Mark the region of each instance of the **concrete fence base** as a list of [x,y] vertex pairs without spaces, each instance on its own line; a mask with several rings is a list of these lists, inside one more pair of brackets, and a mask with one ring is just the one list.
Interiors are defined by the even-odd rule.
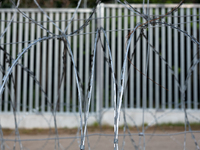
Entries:
[[[185,121],[185,114],[183,110],[168,110],[162,111],[148,110],[148,109],[144,111],[144,123],[150,125],[165,123],[184,123]],[[34,128],[54,128],[54,118],[52,114],[26,114],[20,113],[15,117],[17,118],[18,128],[25,128],[29,129]],[[61,114],[57,113],[56,116],[57,127],[60,128],[74,128],[79,126],[80,124],[79,119],[80,121],[79,114],[80,113],[75,113],[71,114],[69,113],[65,114]],[[130,109],[126,109],[125,112],[128,125],[133,126],[138,125],[136,126],[141,126],[143,121],[143,111],[140,109],[136,110]],[[14,117],[15,116],[11,113],[9,114],[0,114],[0,121],[2,128],[11,128],[11,129],[15,128]],[[100,123],[103,125],[108,125],[113,126],[114,122],[113,108],[108,110],[103,110],[102,112]],[[200,111],[191,110],[187,110],[187,115],[190,123],[193,122],[199,122],[200,120]],[[99,118],[95,114],[90,114],[88,121],[88,125],[92,125],[97,122],[100,122],[96,119]],[[123,111],[121,111],[120,118],[120,124],[118,125],[122,126],[124,123]]]

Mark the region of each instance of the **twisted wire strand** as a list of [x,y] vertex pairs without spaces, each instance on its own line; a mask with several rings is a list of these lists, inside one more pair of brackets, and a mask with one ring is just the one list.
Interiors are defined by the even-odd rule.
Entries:
[[[98,1],[91,14],[86,20],[84,24],[78,29],[67,35],[65,34],[70,24],[74,21],[74,17],[77,13],[81,2],[81,0],[78,1],[78,4],[73,15],[64,31],[64,33],[44,11],[39,5],[36,0],[34,0],[39,9],[44,13],[49,20],[49,22],[53,23],[60,31],[62,35],[56,35],[44,27],[38,22],[29,17],[23,12],[18,8],[19,2],[15,7],[15,3],[12,1],[13,4],[18,12],[28,19],[33,23],[39,26],[42,30],[46,31],[53,36],[46,36],[37,39],[33,41],[26,41],[11,43],[4,43],[7,44],[16,44],[30,42],[28,46],[24,48],[22,52],[18,54],[16,59],[11,58],[8,53],[4,53],[12,59],[12,61],[9,69],[5,71],[5,75],[3,78],[3,83],[0,87],[0,95],[2,95],[4,89],[10,77],[15,66],[20,65],[19,61],[28,50],[37,43],[45,40],[54,39],[58,39],[62,40],[64,44],[68,49],[66,52],[64,48],[63,55],[65,56],[67,52],[69,53],[73,66],[76,78],[76,83],[78,88],[79,104],[79,111],[80,127],[81,136],[62,138],[58,136],[58,133],[56,121],[56,109],[52,109],[52,114],[54,121],[56,134],[55,138],[38,139],[39,141],[46,140],[55,140],[55,150],[57,147],[56,142],[58,145],[58,149],[62,148],[59,142],[59,139],[80,139],[81,141],[80,148],[81,150],[85,149],[85,138],[91,136],[102,135],[100,134],[87,134],[87,123],[89,112],[90,102],[93,82],[96,46],[98,39],[97,35],[103,32],[106,40],[106,44],[109,50],[109,58],[105,58],[109,65],[112,71],[113,83],[116,94],[116,99],[114,103],[114,149],[118,150],[118,136],[124,136],[123,147],[125,143],[125,136],[128,135],[130,138],[135,148],[138,149],[138,146],[134,142],[132,135],[147,136],[171,136],[183,134],[186,136],[186,133],[190,133],[197,149],[199,149],[198,142],[195,137],[193,133],[199,133],[200,131],[192,131],[190,123],[188,117],[189,114],[186,112],[186,108],[184,106],[185,122],[185,128],[187,125],[190,131],[186,131],[186,127],[184,132],[171,134],[149,134],[144,132],[147,128],[153,124],[153,123],[148,124],[143,133],[131,134],[127,124],[125,110],[123,110],[124,116],[124,133],[127,129],[128,134],[120,134],[118,132],[120,115],[122,104],[122,99],[123,93],[126,88],[125,74],[126,66],[126,60],[130,61],[133,66],[131,59],[128,58],[128,53],[132,37],[135,31],[139,28],[143,29],[152,25],[152,27],[167,26],[180,32],[191,39],[191,41],[198,45],[200,45],[196,38],[190,35],[185,31],[182,30],[175,26],[180,24],[189,23],[189,22],[180,23],[176,24],[170,24],[159,20],[170,16],[173,12],[177,11],[183,3],[182,1],[174,8],[170,11],[163,15],[157,16],[157,18],[151,18],[150,15],[144,13],[144,0],[143,1],[143,9],[142,13],[141,13],[135,9],[125,1],[124,6],[128,9],[132,11],[147,21],[148,22],[142,23],[138,23],[133,30],[129,29],[104,30],[103,28],[97,30],[96,32],[84,33],[82,34],[96,34],[95,42],[94,55],[92,61],[92,66],[89,84],[88,89],[88,103],[86,111],[85,125],[83,125],[82,116],[82,92],[83,90],[81,80],[78,74],[77,68],[75,64],[71,48],[68,39],[69,36],[78,35],[82,35],[78,32],[85,28],[93,18],[92,17],[96,10],[97,6],[101,1]],[[115,89],[116,84],[115,79],[114,68],[112,62],[112,57],[106,32],[121,31],[123,30],[132,30],[128,36],[125,56],[121,73],[121,82],[118,89],[119,90]],[[180,91],[184,98],[182,102],[178,103],[178,105],[186,104],[185,99],[185,92],[187,88],[187,82],[195,68],[199,64],[200,60],[196,58],[198,56],[199,50],[193,57],[190,67],[187,72],[184,88],[181,88],[177,78],[174,76],[175,81],[178,83],[178,87]],[[147,37],[142,31],[140,37],[144,37],[149,47],[151,47],[155,54],[159,55],[160,59],[165,62],[168,67],[174,75],[173,69],[168,65],[166,61],[155,49],[149,42]],[[14,111],[16,137],[14,141],[20,143],[23,141],[30,141],[26,140],[20,139],[18,128],[18,124],[16,121],[16,112]],[[2,149],[5,145],[5,141],[13,141],[10,139],[6,139],[3,137],[1,125],[0,123],[0,132],[2,144],[1,145]],[[170,111],[158,117],[152,114],[154,118],[153,122],[157,122],[157,120],[163,117],[172,111]],[[7,27],[2,34],[1,37],[5,34],[8,27],[13,23],[13,19],[11,19]],[[28,68],[24,67],[24,70],[30,73],[30,75],[34,76],[34,73],[29,70]],[[113,135],[109,134],[101,134],[107,136],[113,136]],[[60,86],[59,85],[58,94],[57,98],[59,96]],[[46,98],[49,102],[51,106],[51,104],[48,98],[45,93]],[[11,100],[11,104],[15,110],[13,102]],[[112,16],[108,18],[117,17],[122,17],[120,16]],[[105,16],[100,18],[94,18],[97,19],[106,18]],[[200,119],[193,116],[196,120],[200,120]],[[184,139],[184,149],[185,145],[186,139]],[[38,84],[36,77],[33,77]],[[20,144],[20,148],[23,148],[22,144]],[[64,81],[62,77],[60,82]],[[32,141],[36,141],[38,140],[30,139]],[[63,58],[63,64],[65,61]],[[145,141],[144,143],[144,149],[145,147]],[[90,146],[89,142],[88,144],[89,148]],[[144,75],[146,74],[139,72]],[[195,20],[196,22],[200,20]],[[58,103],[56,101],[56,106]],[[14,81],[12,76],[13,83]],[[134,55],[134,51],[132,55]],[[163,88],[167,89],[159,85]]]

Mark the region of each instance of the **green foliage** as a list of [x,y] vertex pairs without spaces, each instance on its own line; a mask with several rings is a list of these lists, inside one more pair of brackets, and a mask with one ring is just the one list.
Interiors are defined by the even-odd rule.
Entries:
[[12,7],[12,3],[8,0],[4,0],[3,2],[2,0],[1,7],[2,8],[11,8]]
[[[44,8],[63,8],[76,7],[78,2],[78,0],[37,0],[37,1],[43,9]],[[35,8],[37,7],[33,0],[21,0],[20,3],[20,8]],[[178,3],[181,1],[179,0],[151,0],[148,2],[153,3],[162,3],[160,4],[167,3]],[[11,4],[10,0],[4,0],[1,5],[1,8],[11,8],[12,6],[12,2]],[[96,4],[96,0],[86,0],[87,2],[87,7],[92,8]],[[139,3],[142,4],[143,2],[143,0],[127,0],[127,2],[135,4]],[[184,3],[200,3],[200,0],[185,0]],[[115,3],[115,0],[102,0],[102,3]],[[83,7],[84,0],[82,0],[81,8],[82,7]],[[15,0],[15,4],[17,1],[18,0]],[[145,3],[147,2],[146,0]]]
[[[75,7],[77,5],[77,1],[63,0],[37,0],[37,1],[42,8],[60,8]],[[34,2],[33,0],[21,0],[20,3],[19,7],[22,8],[36,8],[37,6]],[[9,1],[11,0],[4,0],[1,5],[1,8],[9,8],[13,7],[11,2]],[[18,2],[15,0],[15,4]]]
[[95,122],[91,125],[94,127],[99,127],[99,123],[97,122]]
[[[160,126],[164,126],[162,127],[171,126],[176,127],[185,126],[185,124],[181,122],[174,123],[168,122],[170,123],[164,123],[158,125]],[[196,122],[191,122],[190,125],[193,126],[200,126],[200,123]]]

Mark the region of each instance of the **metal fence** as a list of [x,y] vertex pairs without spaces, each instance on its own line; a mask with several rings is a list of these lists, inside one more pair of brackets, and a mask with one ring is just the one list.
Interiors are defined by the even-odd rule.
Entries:
[[[18,65],[13,71],[13,76],[10,81],[1,97],[1,104],[0,111],[6,113],[12,111],[11,106],[11,101],[15,101],[17,112],[31,112],[35,109],[43,113],[52,111],[46,97],[54,104],[58,101],[58,107],[57,111],[61,113],[66,112],[78,112],[78,106],[77,88],[74,73],[69,55],[67,56],[66,69],[66,74],[60,88],[59,84],[63,69],[63,59],[62,59],[64,44],[58,39],[38,43],[34,46],[25,54],[20,62],[24,67]],[[181,101],[183,98],[180,93],[177,82],[175,81],[174,76],[163,61],[150,48],[149,55],[149,61],[147,64],[147,59],[148,53],[146,40],[142,37],[137,44],[134,56],[132,62],[140,72],[127,62],[129,68],[126,73],[126,78],[127,82],[123,100],[123,108],[139,109],[143,107],[150,109],[182,109]],[[120,74],[124,57],[127,37],[128,34],[138,22],[143,22],[140,17],[135,15],[122,5],[110,4],[101,4],[89,25],[77,35],[69,37],[74,57],[83,87],[83,95],[86,94],[89,80],[91,54],[94,47],[95,32],[97,28],[102,27],[106,30],[112,52],[114,66],[117,79],[120,80]],[[198,52],[198,47],[191,40],[172,28],[158,25],[143,31],[148,37],[149,41],[168,63],[172,68],[182,88],[185,84],[185,80],[194,55]],[[102,35],[98,45],[94,87],[91,104],[91,112],[97,112],[103,108],[113,108],[113,88],[110,69],[108,64],[105,60],[108,54],[104,37]],[[18,13],[17,14],[13,23],[8,29],[5,35],[1,40],[1,47],[15,59],[17,54],[32,41],[40,37],[48,35],[48,33]],[[200,4],[185,4],[175,13],[161,20],[175,25],[186,31],[194,37],[198,39],[200,38],[199,22]],[[200,69],[198,64],[195,68],[191,77],[187,82],[186,101],[186,107],[189,109],[199,109],[200,95],[199,89],[200,81],[199,73]],[[65,28],[67,23],[72,16],[75,9],[69,9],[45,9],[45,11],[61,30]],[[43,25],[54,33],[59,34],[58,29],[37,9],[20,9],[30,17]],[[82,25],[89,16],[92,9],[79,9],[72,24],[68,29],[68,33],[72,32]],[[175,4],[163,5],[150,4],[149,14],[153,17],[164,14],[176,6]],[[0,28],[2,34],[15,10],[11,9],[0,9],[0,15],[1,21]],[[0,62],[1,66],[0,79],[0,83],[2,83],[2,79],[5,74],[3,70],[7,70],[9,66],[8,57],[3,51],[0,51]],[[134,51],[136,40],[140,33],[140,28],[136,33],[131,44],[129,58]],[[144,5],[134,4],[133,7],[140,11]],[[165,89],[148,79],[149,78],[166,88]],[[145,73],[147,68],[147,77],[141,74],[141,72]],[[104,58],[103,49],[106,53]]]

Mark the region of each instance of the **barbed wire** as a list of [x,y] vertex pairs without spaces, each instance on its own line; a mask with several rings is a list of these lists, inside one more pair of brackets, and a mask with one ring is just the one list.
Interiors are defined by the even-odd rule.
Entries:
[[[119,150],[119,136],[123,136],[122,149],[124,149],[126,135],[130,138],[132,144],[135,149],[145,148],[147,143],[145,136],[150,136],[149,140],[154,136],[171,136],[175,141],[174,135],[184,135],[184,149],[186,149],[186,134],[190,133],[196,149],[200,149],[194,133],[200,133],[200,131],[193,131],[188,118],[189,113],[186,111],[185,104],[188,104],[185,100],[185,92],[187,89],[187,82],[195,68],[200,63],[200,59],[197,58],[199,51],[194,55],[189,68],[187,72],[185,82],[183,86],[180,85],[178,78],[172,68],[168,63],[155,48],[143,31],[147,28],[166,27],[170,27],[178,32],[182,33],[198,46],[200,46],[200,44],[198,40],[185,31],[175,26],[177,25],[186,24],[193,22],[198,22],[199,20],[190,21],[173,24],[159,21],[166,17],[183,17],[183,16],[169,16],[174,12],[178,11],[178,10],[184,2],[182,1],[174,8],[164,15],[149,15],[149,12],[145,14],[144,9],[145,0],[143,3],[143,11],[140,12],[131,6],[128,2],[124,1],[125,2],[117,1],[123,4],[126,8],[135,13],[140,17],[147,21],[143,23],[138,22],[134,28],[122,29],[106,30],[102,27],[96,29],[95,32],[79,33],[87,26],[88,26],[91,20],[105,19],[131,16],[133,15],[115,16],[93,18],[100,1],[97,1],[88,19],[74,19],[82,0],[78,1],[77,6],[70,20],[67,20],[69,22],[63,31],[55,22],[61,22],[66,20],[52,20],[44,10],[40,6],[38,2],[34,0],[35,3],[43,14],[50,21],[36,21],[28,16],[18,8],[19,2],[18,0],[17,5],[12,1],[13,5],[17,12],[21,13],[25,19],[31,20],[28,22],[24,22],[14,21],[15,15],[16,13],[12,16],[6,28],[1,35],[0,39],[2,39],[5,34],[12,23],[30,23],[40,27],[44,31],[48,32],[52,36],[45,36],[29,41],[24,41],[9,43],[3,43],[0,45],[7,45],[27,43],[29,44],[19,53],[15,59],[11,57],[11,54],[7,53],[4,48],[0,48],[3,51],[4,55],[9,57],[6,62],[9,67],[5,71],[1,64],[1,71],[3,72],[4,76],[2,80],[2,85],[0,85],[0,96],[3,95],[5,87],[8,86],[8,91],[11,100],[4,103],[10,103],[14,118],[15,132],[15,139],[8,139],[4,138],[2,127],[0,123],[0,133],[1,149],[5,150],[5,146],[9,147],[5,142],[10,141],[14,142],[13,148],[14,150],[18,141],[21,150],[23,149],[23,145],[22,141],[44,141],[55,140],[54,145],[54,149],[65,149],[60,142],[61,139],[74,139],[67,148],[69,148],[76,138],[78,140],[80,150],[84,150],[87,143],[89,150],[91,147],[90,141],[88,137],[97,136],[112,136],[115,140],[111,143],[114,144],[114,150]],[[128,80],[125,80],[126,73],[128,66],[128,60],[136,69],[138,71],[151,81],[166,89],[166,88],[151,79],[146,74],[148,73],[143,73],[135,67],[131,61],[134,56],[134,51],[131,55],[132,59],[128,57],[131,42],[134,35],[137,31],[137,29],[141,29],[138,39],[143,37],[150,50],[150,47],[152,51],[165,64],[173,76],[173,79],[177,84],[179,91],[184,98],[181,102],[173,103],[179,107],[183,106],[183,109],[185,121],[185,128],[184,132],[158,134],[154,133],[146,133],[146,130],[151,126],[158,123],[159,120],[173,111],[173,109],[166,112],[159,116],[145,109],[143,104],[142,129],[141,133],[132,116],[131,118],[139,133],[131,133],[126,119],[127,115],[125,110],[123,107],[123,96],[127,87]],[[13,100],[9,88],[10,81],[15,89],[15,83],[13,75],[13,71],[16,66],[19,66],[31,76],[44,94],[48,107],[51,107],[51,113],[54,126],[55,136],[54,138],[26,139],[21,139],[18,127],[21,120],[17,120],[17,111],[15,106],[20,103],[14,99]],[[114,101],[113,100],[114,116],[114,134],[98,133],[92,134],[88,134],[88,122],[90,110],[90,104],[95,73],[94,74],[96,57],[98,57],[96,53],[97,49],[97,45],[99,42],[104,50],[104,48],[101,40],[102,32],[106,42],[105,46],[108,48],[108,58],[103,50],[106,62],[111,69]],[[19,63],[22,59],[25,53],[31,50],[31,48],[40,42],[46,41],[52,39],[60,40],[64,45],[63,56],[63,65],[62,76],[60,80],[56,100],[53,104],[40,84],[40,83],[34,75],[34,73]],[[75,107],[78,108],[79,126],[77,130],[77,136],[69,137],[59,137],[56,116],[58,104],[63,104],[59,102],[60,91],[61,85],[64,80],[64,76],[66,71],[66,57],[68,53],[74,72],[78,94],[78,105]],[[69,41],[68,37],[76,35],[83,35],[86,34],[95,34],[94,44],[94,48],[92,52],[91,59],[90,75],[86,94],[83,94],[83,82],[79,74],[74,58],[71,45]],[[126,42],[126,46],[120,80],[118,83],[115,75],[111,49],[107,34],[107,32],[115,32],[117,31],[130,31]],[[70,24],[74,21],[79,21],[82,20],[86,20],[78,29],[67,34]],[[145,127],[144,124],[144,114],[146,111],[151,114],[154,119]],[[124,127],[123,134],[119,134],[119,128],[120,114],[123,110]],[[52,23],[53,27],[59,30],[60,33],[55,33],[42,25],[41,23],[45,23],[47,22]],[[143,137],[143,146],[140,141],[137,145],[133,136],[139,136],[139,138]],[[40,108],[30,110],[35,113],[39,112]],[[46,119],[42,116],[48,124],[50,128],[50,121]],[[184,15],[185,17],[198,16],[200,15]],[[28,114],[23,114],[22,121],[26,116]],[[200,119],[192,116],[195,120],[200,121]],[[149,52],[146,62],[148,67],[148,62]],[[82,110],[85,104],[86,109]],[[2,22],[7,22],[6,20],[2,20]],[[149,0],[146,4],[149,5]],[[46,144],[41,147],[44,148]],[[152,18],[154,16],[157,18]],[[128,134],[124,133],[128,132]]]
[[[31,41],[23,41],[19,42],[5,43],[1,43],[0,45],[4,45],[17,44],[30,43],[34,41],[29,40]],[[126,29],[119,29],[109,30],[105,30],[105,32],[110,32],[125,31],[129,31],[133,28],[128,28]],[[197,21],[190,21],[181,23],[173,24],[171,24],[175,26],[176,25],[187,24],[188,23],[199,22],[200,20],[195,20]],[[75,35],[86,35],[89,34],[94,34],[97,32],[89,32],[85,33],[80,33]],[[168,28],[164,25],[155,25],[157,26],[148,27],[151,28],[160,28],[164,27]],[[54,37],[56,38],[54,39],[61,37],[59,35]],[[73,35],[67,35],[67,36],[71,37],[75,36]],[[101,30],[100,32],[102,32]]]

